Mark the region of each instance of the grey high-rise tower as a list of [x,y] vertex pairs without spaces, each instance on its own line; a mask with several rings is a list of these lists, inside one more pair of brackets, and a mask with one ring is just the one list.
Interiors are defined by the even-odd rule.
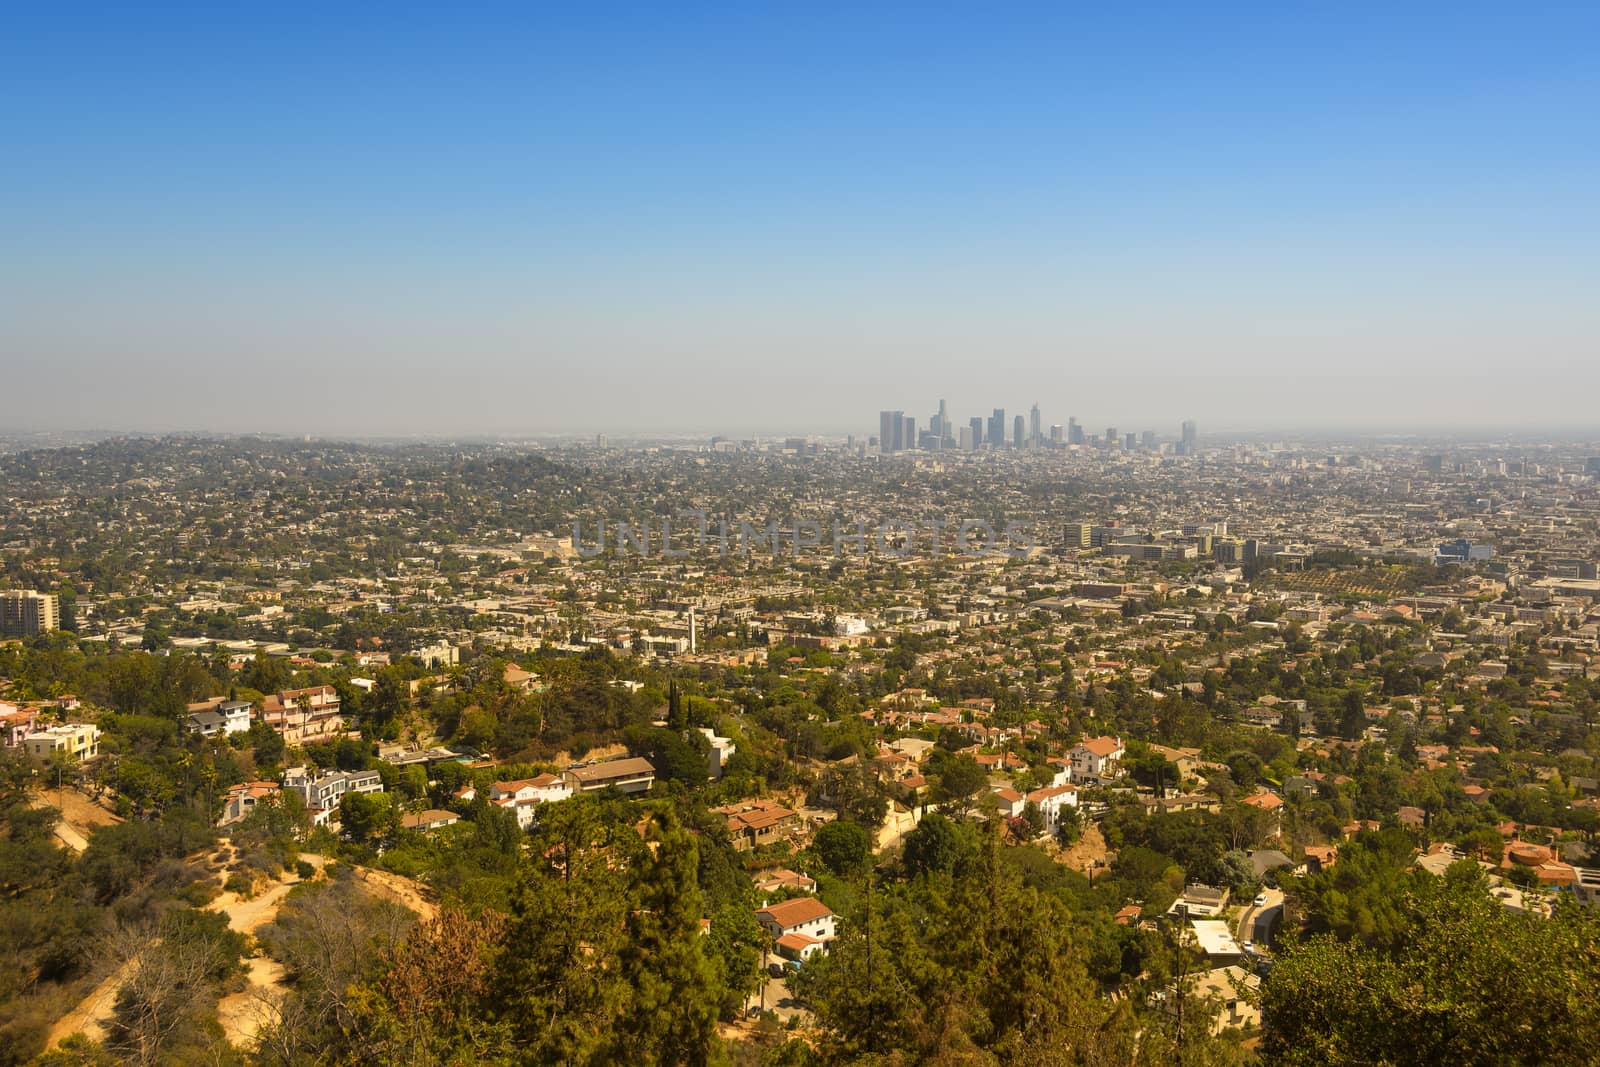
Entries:
[[1036,447],[1040,445],[1042,439],[1041,428],[1041,415],[1039,407],[1036,402],[1031,408],[1029,419],[1029,430],[1028,443],[1032,446]]
[[1005,447],[1006,424],[1005,411],[1002,407],[993,410],[989,421],[987,438],[992,447],[1001,448]]

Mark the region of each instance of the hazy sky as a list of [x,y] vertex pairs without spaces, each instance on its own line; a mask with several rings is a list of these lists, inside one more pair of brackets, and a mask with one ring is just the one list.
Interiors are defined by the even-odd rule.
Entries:
[[971,4],[479,5],[241,5],[49,4],[7,8],[0,40],[0,426],[371,433],[875,430],[880,407],[928,416],[943,395],[957,418],[1040,402],[1045,421],[1173,432],[1186,415],[1208,428],[1597,426],[1600,360],[1600,4],[1276,4],[1261,7]]

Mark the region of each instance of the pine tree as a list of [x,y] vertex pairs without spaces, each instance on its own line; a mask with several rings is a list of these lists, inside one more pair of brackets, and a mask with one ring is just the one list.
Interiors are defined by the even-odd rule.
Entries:
[[694,839],[680,825],[670,808],[649,815],[645,827],[646,852],[640,857],[629,896],[630,908],[617,972],[630,993],[628,1004],[616,1021],[604,1059],[613,1062],[695,1065],[708,1063],[717,1040],[715,1028],[720,994],[712,965],[704,954],[700,932],[703,899],[697,883],[698,849]]

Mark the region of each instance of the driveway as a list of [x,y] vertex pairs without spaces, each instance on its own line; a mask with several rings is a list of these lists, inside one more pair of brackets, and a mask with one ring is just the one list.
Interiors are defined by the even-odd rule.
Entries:
[[1240,944],[1247,940],[1252,940],[1253,928],[1256,917],[1260,914],[1282,905],[1284,901],[1284,893],[1279,889],[1266,889],[1262,891],[1266,898],[1265,903],[1258,907],[1253,902],[1245,907],[1238,921],[1236,932],[1236,938]]

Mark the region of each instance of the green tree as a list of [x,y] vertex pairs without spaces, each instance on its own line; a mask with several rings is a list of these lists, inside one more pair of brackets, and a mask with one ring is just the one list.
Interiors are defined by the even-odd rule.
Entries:
[[619,1062],[702,1065],[709,1061],[716,1043],[716,1025],[720,995],[713,970],[704,954],[700,932],[702,898],[696,880],[698,861],[696,842],[678,823],[668,807],[649,815],[644,832],[646,849],[640,860],[629,896],[632,903],[619,962],[619,977],[627,991],[626,1006],[618,1013],[603,1059]]
[[356,844],[378,844],[392,840],[399,832],[399,813],[391,794],[346,792],[341,798],[339,808],[341,825],[345,834]]
[[820,827],[814,836],[812,846],[829,870],[842,876],[859,873],[871,859],[871,843],[867,833],[859,824],[837,820]]
[[1285,947],[1263,992],[1264,1057],[1270,1064],[1335,1066],[1380,1063],[1406,1067],[1446,1063],[1521,1064],[1591,1062],[1600,1043],[1600,1008],[1592,993],[1600,984],[1600,913],[1565,900],[1550,919],[1513,913],[1484,891],[1471,870],[1467,877],[1438,879],[1424,874],[1397,902],[1403,925],[1388,943],[1369,946],[1324,935]]

